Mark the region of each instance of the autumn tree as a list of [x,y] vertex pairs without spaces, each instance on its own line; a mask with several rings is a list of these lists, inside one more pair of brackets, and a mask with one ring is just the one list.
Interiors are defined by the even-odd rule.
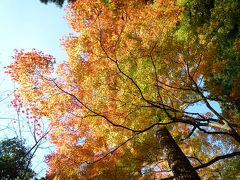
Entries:
[[[54,72],[55,60],[52,56],[35,50],[31,52],[16,51],[14,58],[15,62],[8,66],[8,73],[20,85],[14,96],[26,106],[30,108],[33,115],[39,118],[44,117],[49,118],[51,129],[51,142],[56,145],[56,152],[46,157],[50,167],[48,174],[48,179],[147,179],[152,178],[199,179],[196,169],[201,177],[218,176],[217,170],[222,167],[218,160],[239,155],[237,149],[240,141],[236,121],[230,121],[226,115],[219,112],[210,104],[212,98],[206,95],[207,90],[202,83],[207,75],[206,67],[217,55],[214,43],[211,49],[203,43],[197,42],[194,36],[190,36],[187,41],[179,38],[177,31],[183,9],[170,0],[147,3],[142,0],[115,0],[105,3],[101,1],[80,0],[68,5],[67,10],[68,14],[67,18],[73,30],[81,35],[68,35],[62,43],[66,50],[69,58],[66,62],[60,63]],[[206,112],[200,113],[196,107],[192,112],[189,107],[202,102],[207,108]],[[207,170],[200,170],[208,166]],[[217,145],[214,141],[221,142]],[[222,155],[227,152],[231,153]]]
[[207,67],[208,71],[205,75],[204,81],[205,87],[211,94],[212,98],[220,103],[222,110],[228,114],[227,116],[231,116],[231,119],[237,121],[236,117],[239,117],[240,106],[239,87],[240,68],[239,51],[239,41],[240,33],[239,31],[240,5],[239,1],[235,0],[213,1],[211,0],[203,2],[199,0],[190,1],[184,0],[179,2],[184,8],[183,16],[179,24],[177,32],[179,37],[186,39],[190,36],[195,39],[198,43],[204,44],[211,49],[215,48],[216,56],[212,61],[208,61]]

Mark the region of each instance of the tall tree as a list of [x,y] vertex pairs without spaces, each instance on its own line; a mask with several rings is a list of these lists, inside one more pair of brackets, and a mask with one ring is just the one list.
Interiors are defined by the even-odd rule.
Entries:
[[[35,50],[31,52],[17,51],[14,57],[15,62],[8,67],[8,72],[20,86],[15,93],[16,98],[29,108],[36,117],[46,117],[50,120],[51,130],[51,140],[56,146],[56,152],[47,157],[50,168],[48,175],[49,179],[53,178],[66,179],[80,179],[86,177],[90,179],[132,179],[153,177],[160,178],[173,176],[177,179],[199,179],[195,170],[207,167],[221,159],[239,155],[239,151],[221,156],[221,145],[210,142],[217,141],[222,141],[222,146],[230,147],[228,151],[235,151],[240,141],[239,135],[235,128],[239,127],[227,119],[225,115],[218,112],[209,103],[210,97],[206,96],[206,90],[202,85],[203,78],[207,72],[205,68],[207,63],[215,57],[216,52],[190,38],[188,42],[176,40],[175,30],[182,10],[174,1],[156,1],[150,4],[140,0],[114,0],[107,4],[100,1],[80,0],[68,6],[68,20],[73,30],[82,34],[78,36],[71,35],[65,38],[64,45],[69,57],[68,61],[59,65],[55,74],[54,69],[55,59],[51,56]],[[205,113],[200,113],[197,108],[191,113],[187,108],[199,102],[205,104],[208,109]],[[214,174],[214,170],[210,167],[205,175],[205,171],[198,172],[202,177]],[[185,155],[191,156],[191,163],[187,159]],[[219,168],[220,164],[216,163],[215,169]]]

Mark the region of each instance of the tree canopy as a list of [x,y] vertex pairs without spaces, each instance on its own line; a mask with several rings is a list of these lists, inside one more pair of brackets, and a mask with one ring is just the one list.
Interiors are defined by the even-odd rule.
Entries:
[[[41,0],[39,1],[46,4],[50,3],[54,3],[59,6],[62,7],[65,1],[66,0]],[[66,2],[71,3],[69,2],[74,2],[77,0],[69,0]]]
[[178,29],[179,37],[186,38],[189,36],[195,38],[198,42],[210,47],[215,46],[216,50],[216,57],[211,61],[209,61],[208,66],[209,73],[205,77],[205,85],[210,94],[220,102],[223,109],[231,109],[231,114],[235,114],[239,112],[240,102],[239,91],[236,90],[239,89],[240,66],[239,51],[239,40],[240,34],[239,30],[240,8],[239,2],[235,0],[213,1],[211,0],[203,2],[198,0],[190,1],[184,0],[179,2],[184,8],[183,16]]
[[[220,160],[240,155],[238,150],[240,141],[239,130],[239,117],[231,113],[236,110],[239,114],[239,108],[230,109],[224,108],[221,113],[210,102],[214,101],[226,105],[232,101],[231,96],[233,92],[238,96],[239,92],[239,78],[232,79],[231,93],[226,94],[221,93],[226,86],[225,82],[218,87],[210,83],[216,81],[219,73],[223,75],[228,69],[229,63],[238,66],[237,61],[233,61],[231,55],[238,59],[239,55],[235,47],[239,41],[236,35],[229,45],[224,47],[235,53],[225,53],[226,57],[230,59],[228,63],[221,59],[219,52],[224,46],[225,41],[215,33],[207,34],[206,27],[210,28],[215,21],[225,21],[220,19],[214,20],[219,4],[211,5],[212,1],[197,7],[198,1],[186,1],[177,3],[173,0],[157,0],[149,3],[143,0],[115,0],[104,2],[100,0],[79,0],[74,3],[70,3],[67,8],[69,24],[76,33],[65,37],[62,43],[68,55],[68,60],[56,66],[56,60],[52,56],[36,50],[29,52],[23,50],[15,51],[14,57],[15,62],[8,66],[7,73],[20,85],[15,94],[16,99],[37,118],[48,118],[51,126],[50,139],[56,146],[56,152],[47,156],[47,161],[50,168],[47,175],[49,179],[132,179],[167,178],[186,179],[186,169],[177,163],[189,166],[188,174],[193,174],[189,179],[206,178],[221,178],[220,170],[224,167]],[[240,4],[236,0],[236,4],[232,3],[229,7],[234,8]],[[204,112],[199,108],[199,104],[205,106]],[[232,19],[232,25],[237,23]],[[216,41],[210,40],[216,36]],[[228,25],[222,24],[223,28]],[[230,34],[226,33],[225,38]]]
[[8,139],[0,141],[0,177],[2,180],[19,179],[29,180],[29,179],[34,177],[35,173],[34,172],[30,167],[31,167],[31,163],[32,155],[29,151],[29,148],[25,147],[24,145],[24,141],[20,140],[17,138],[11,138],[13,139]]

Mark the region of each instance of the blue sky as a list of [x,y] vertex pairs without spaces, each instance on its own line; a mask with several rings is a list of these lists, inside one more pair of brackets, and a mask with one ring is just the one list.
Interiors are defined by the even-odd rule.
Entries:
[[[65,34],[67,34],[72,31],[68,28],[67,22],[63,18],[65,14],[64,10],[59,8],[55,5],[51,3],[47,5],[40,3],[39,0],[0,0],[0,21],[1,25],[0,32],[0,38],[1,42],[0,44],[1,62],[4,61],[10,61],[9,58],[14,48],[21,49],[30,49],[35,48],[54,55],[58,58],[65,58],[64,53],[59,45],[59,39]],[[1,57],[4,56],[4,60]]]
[[[6,94],[10,94],[14,90],[15,86],[10,80],[4,72],[3,67],[9,64],[13,61],[11,57],[13,54],[13,49],[23,49],[30,50],[33,48],[43,51],[45,53],[53,55],[58,61],[66,60],[66,56],[64,51],[60,44],[60,39],[65,35],[66,35],[72,32],[68,27],[66,20],[63,18],[66,14],[64,8],[60,8],[51,3],[47,5],[43,4],[38,0],[0,0],[0,99],[4,98]],[[11,97],[10,97],[0,103],[0,130],[7,124],[11,123],[12,119],[3,119],[6,118],[16,118],[16,112],[10,106]],[[44,176],[46,167],[42,162],[43,160],[43,156],[48,151],[42,150],[38,151],[33,163],[33,167],[36,172],[40,172],[39,176]],[[16,135],[9,130],[0,131],[0,139]],[[27,139],[29,144],[32,142],[28,139],[28,134],[24,134]],[[29,133],[29,139],[32,137]]]

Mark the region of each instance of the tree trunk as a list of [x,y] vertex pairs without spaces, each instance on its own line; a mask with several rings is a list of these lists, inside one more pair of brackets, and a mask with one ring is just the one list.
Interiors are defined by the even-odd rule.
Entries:
[[187,158],[177,144],[167,129],[168,128],[162,127],[164,128],[159,129],[156,134],[158,140],[160,144],[160,146],[163,150],[164,155],[166,158],[168,162],[169,166],[173,172],[175,180],[200,180],[200,178],[197,173],[192,166]]

